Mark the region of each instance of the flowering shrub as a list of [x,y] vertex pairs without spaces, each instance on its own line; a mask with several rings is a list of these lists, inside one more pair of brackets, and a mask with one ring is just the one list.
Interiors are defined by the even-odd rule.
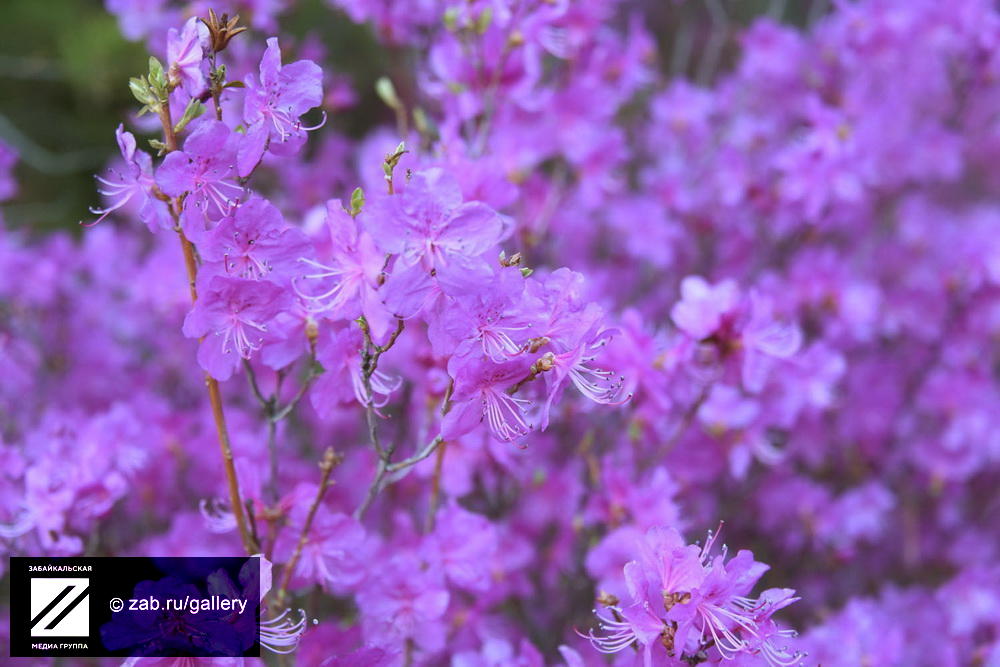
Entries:
[[[336,13],[370,25],[386,49],[411,56],[376,88],[397,122],[356,140],[337,132],[336,114],[355,99],[337,73],[322,69],[324,45],[280,38],[284,2],[239,0],[253,30],[196,2],[107,0],[125,35],[148,41],[155,58],[130,84],[141,114],[116,130],[121,157],[97,178],[101,200],[80,240],[1,232],[0,257],[0,545],[11,555],[263,555],[275,566],[274,584],[264,602],[262,644],[305,665],[1000,665],[1000,375],[1000,211],[996,165],[1000,142],[1000,13],[986,0],[864,0],[842,3],[800,30],[762,17],[740,34],[737,61],[707,86],[666,75],[644,2],[331,0]],[[14,196],[13,151],[0,144],[0,198]]]

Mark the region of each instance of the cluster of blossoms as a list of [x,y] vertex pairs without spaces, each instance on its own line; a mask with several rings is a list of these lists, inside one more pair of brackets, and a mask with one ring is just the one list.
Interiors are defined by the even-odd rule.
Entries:
[[[291,0],[235,0],[223,9],[247,17],[250,31],[200,0],[106,0],[128,38],[146,40],[157,57],[130,85],[144,112],[116,131],[120,157],[97,179],[102,200],[79,241],[0,230],[0,297],[0,549],[11,555],[265,555],[276,582],[262,602],[263,644],[305,665],[825,665],[1000,665],[1000,346],[1000,208],[994,164],[1000,149],[1000,13],[988,0],[864,0],[840,3],[804,29],[763,17],[738,34],[736,62],[706,86],[666,75],[657,1],[332,0],[331,17],[365,24],[388,50],[413,56],[375,86],[393,125],[376,124],[360,139],[340,132],[337,113],[358,101],[341,75],[322,69],[327,49],[315,38],[296,44],[280,30]],[[14,152],[0,144],[0,200],[14,196]]]

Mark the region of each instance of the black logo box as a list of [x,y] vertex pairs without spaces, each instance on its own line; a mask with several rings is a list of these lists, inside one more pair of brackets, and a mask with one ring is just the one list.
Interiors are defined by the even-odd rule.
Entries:
[[[221,568],[227,571],[235,583],[240,571],[247,562],[258,559],[249,557],[11,557],[9,562],[10,594],[10,657],[125,657],[133,655],[133,650],[108,650],[102,643],[100,627],[112,620],[111,599],[120,598],[127,608],[137,582],[157,581],[180,572],[207,572]],[[34,578],[59,579],[90,579],[89,595],[78,604],[89,605],[89,635],[72,637],[32,637],[31,632],[32,620],[31,615],[30,582]],[[259,636],[258,642],[241,655],[255,658],[260,655]],[[59,603],[64,609],[80,591],[74,591]],[[58,604],[41,623],[54,619],[60,613]],[[255,613],[259,635],[259,608]],[[250,600],[247,612],[257,602]],[[259,561],[256,574],[259,582]],[[32,647],[44,644],[44,649]],[[60,644],[73,645],[64,648]],[[195,581],[200,577],[192,576]]]

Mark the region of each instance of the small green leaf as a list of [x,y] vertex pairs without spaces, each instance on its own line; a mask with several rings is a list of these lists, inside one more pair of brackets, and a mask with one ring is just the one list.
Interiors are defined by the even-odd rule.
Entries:
[[165,72],[162,63],[155,57],[151,56],[149,59],[149,75],[150,81],[165,81],[166,79]]
[[363,189],[359,187],[352,192],[350,202],[351,208],[349,213],[353,216],[359,215],[365,203],[365,197]]
[[149,143],[152,148],[157,151],[157,155],[164,155],[167,151],[167,147],[165,143],[159,140],[155,139],[150,139]]
[[533,274],[533,269],[525,267],[521,267],[520,271],[523,277],[526,278]]
[[182,117],[175,126],[174,131],[179,134],[187,125],[190,121],[199,116],[204,112],[204,105],[197,99],[192,99],[189,102]]
[[161,100],[165,99],[168,89],[168,82],[166,74],[162,65],[159,60],[154,57],[150,57],[149,64],[149,74],[148,79],[151,89],[158,94]]
[[145,105],[149,105],[156,102],[144,77],[132,77],[129,81],[129,87],[134,97],[141,103]]

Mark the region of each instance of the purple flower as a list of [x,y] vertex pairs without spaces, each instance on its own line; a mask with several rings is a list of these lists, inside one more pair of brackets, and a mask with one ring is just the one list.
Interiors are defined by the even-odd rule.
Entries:
[[173,27],[168,31],[167,44],[168,80],[173,86],[180,85],[191,97],[196,97],[202,93],[205,87],[205,80],[203,60],[203,48],[208,38],[208,30],[206,25],[196,17],[190,17],[179,34]]
[[316,358],[326,372],[317,380],[310,394],[310,400],[319,414],[325,416],[331,415],[336,407],[356,401],[360,405],[371,404],[377,409],[386,405],[391,394],[401,386],[401,378],[392,375],[379,368],[369,377],[372,393],[370,402],[366,396],[361,364],[361,352],[364,341],[361,331],[355,327],[348,327],[335,332],[325,329],[317,345]]
[[699,276],[688,276],[681,283],[681,300],[672,309],[671,316],[677,326],[695,339],[705,339],[720,327],[724,315],[731,312],[739,305],[740,297],[737,285],[734,281],[728,280],[712,285]]
[[531,332],[532,323],[520,304],[523,297],[525,280],[516,268],[497,270],[494,280],[488,285],[472,285],[467,292],[456,296],[431,323],[429,337],[436,350],[445,353],[458,347],[455,354],[482,354],[496,363],[501,363],[521,353]]
[[469,512],[453,502],[438,513],[434,532],[426,538],[421,552],[432,568],[442,571],[451,583],[467,590],[484,591],[490,589],[493,560],[498,548],[498,541],[494,526],[484,517]]
[[483,283],[491,276],[490,267],[481,256],[509,235],[510,230],[502,217],[481,202],[463,202],[461,191],[455,179],[442,169],[436,168],[415,173],[400,194],[382,197],[369,203],[362,215],[364,223],[382,249],[398,256],[386,286],[387,303],[396,315],[408,317],[416,313],[424,303],[435,282],[445,291],[467,285],[472,281]]
[[305,141],[306,132],[317,128],[301,126],[300,116],[322,103],[322,71],[313,61],[301,60],[282,67],[277,38],[267,39],[267,47],[259,65],[259,80],[252,75],[247,75],[243,117],[248,131],[239,146],[238,159],[239,176],[246,177],[256,168],[266,149],[277,155],[293,155]]
[[473,430],[481,423],[485,422],[493,436],[502,441],[511,441],[524,436],[532,429],[526,418],[525,411],[529,402],[525,399],[512,396],[508,391],[517,381],[526,378],[527,368],[523,362],[515,361],[498,364],[483,360],[469,359],[453,370],[455,382],[451,409],[442,422],[442,435],[446,440],[459,437]]
[[93,208],[91,212],[100,216],[86,226],[93,226],[100,222],[113,212],[121,209],[131,202],[136,201],[141,202],[138,209],[139,218],[153,231],[158,228],[168,228],[172,223],[165,203],[156,198],[152,192],[155,185],[152,173],[152,162],[150,156],[142,151],[137,151],[135,137],[120,124],[116,131],[116,136],[124,164],[122,169],[110,169],[105,177],[97,176],[98,192],[105,197],[107,204],[103,209]]
[[[606,653],[615,653],[637,642],[643,647],[644,664],[653,665],[653,650],[662,650],[680,659],[711,649],[727,660],[742,655],[760,655],[771,665],[797,665],[803,657],[773,643],[789,636],[771,625],[770,615],[796,600],[790,590],[768,590],[756,599],[747,595],[768,566],[754,561],[750,552],[742,550],[728,562],[725,546],[719,556],[710,556],[718,535],[710,533],[704,547],[688,546],[674,529],[652,528],[638,545],[638,559],[630,562],[624,568],[630,603],[622,606],[610,605],[610,616],[598,614],[605,635],[588,634],[595,648]],[[757,631],[763,624],[765,633]]]
[[412,640],[418,648],[430,651],[438,650],[444,646],[446,628],[440,622],[449,604],[450,596],[442,580],[440,573],[432,569],[421,569],[411,554],[401,553],[388,560],[377,563],[378,576],[373,578],[371,584],[358,593],[357,598],[366,640],[376,645],[399,646],[407,640]]
[[391,317],[383,304],[379,289],[379,284],[386,261],[385,255],[378,250],[370,234],[359,227],[358,222],[345,211],[338,199],[326,203],[325,229],[329,236],[316,242],[320,260],[304,257],[300,260],[308,267],[304,279],[320,281],[318,289],[302,282],[296,283],[296,289],[314,312],[324,313],[329,318],[352,320],[363,314],[376,340],[382,340],[390,327]]
[[[356,591],[368,574],[369,560],[374,554],[375,543],[367,536],[364,528],[353,518],[321,508],[315,516],[294,573],[293,586],[318,583],[327,591],[341,596]],[[289,529],[283,531],[275,549],[275,557],[278,562],[288,562],[298,543],[309,507],[306,502],[300,502],[293,507],[288,525]],[[315,497],[315,486],[305,484],[305,489],[297,489],[295,495],[300,499]]]
[[689,276],[680,284],[683,299],[673,307],[671,315],[678,327],[692,338],[708,346],[711,353],[726,366],[729,360],[734,361],[728,366],[737,368],[744,387],[751,392],[758,392],[762,389],[775,359],[786,359],[798,352],[802,339],[801,330],[796,326],[777,321],[773,316],[772,301],[753,291],[748,297],[741,296],[734,282],[727,280],[712,286],[699,276]]
[[578,323],[578,334],[574,336],[568,335],[552,340],[556,351],[543,356],[541,361],[548,370],[544,373],[547,389],[547,397],[543,407],[541,428],[545,430],[549,421],[549,413],[554,400],[559,397],[565,384],[568,380],[588,399],[601,404],[620,404],[630,399],[630,395],[621,396],[625,378],[616,375],[613,371],[596,366],[592,363],[597,359],[598,353],[608,342],[615,332],[611,330],[602,330],[597,318],[600,313],[590,312],[580,317]]
[[185,196],[182,219],[185,231],[191,239],[197,242],[220,218],[230,213],[244,195],[243,188],[235,182],[235,148],[238,138],[224,123],[213,120],[202,120],[186,140],[182,150],[169,153],[156,171],[156,183],[164,193],[172,197]]
[[203,278],[198,286],[199,298],[185,319],[182,332],[189,338],[203,338],[199,346],[198,361],[202,368],[219,380],[227,380],[243,359],[250,359],[253,351],[258,350],[270,336],[268,326],[276,316],[288,307],[290,298],[287,292],[273,283],[216,275]]
[[301,231],[286,224],[280,212],[266,200],[258,196],[253,196],[245,202],[239,205],[197,244],[203,259],[220,264],[219,273],[239,277],[258,280],[265,278],[274,282],[288,282],[300,268],[299,260],[308,250],[308,241]]

